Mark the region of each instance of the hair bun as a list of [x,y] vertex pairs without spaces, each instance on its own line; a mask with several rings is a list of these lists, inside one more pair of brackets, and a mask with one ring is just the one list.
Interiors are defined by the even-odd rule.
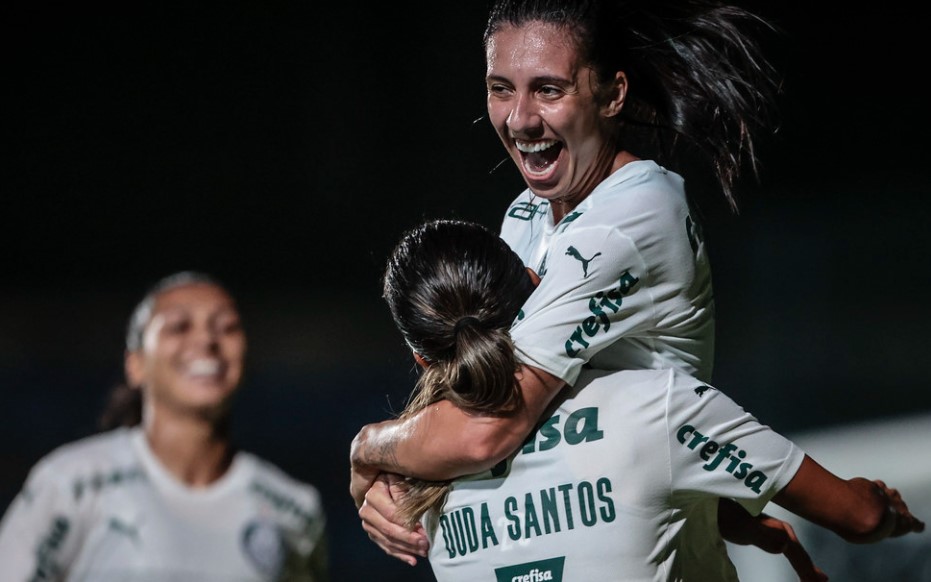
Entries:
[[467,327],[480,326],[482,323],[478,317],[470,315],[468,315],[459,319],[455,324],[453,330],[454,335],[458,335],[461,330]]

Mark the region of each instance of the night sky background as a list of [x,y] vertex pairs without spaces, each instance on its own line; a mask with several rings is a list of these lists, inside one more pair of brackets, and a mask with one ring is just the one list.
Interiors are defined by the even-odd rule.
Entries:
[[[401,408],[414,379],[412,363],[379,296],[383,261],[402,231],[430,217],[459,217],[497,228],[505,205],[523,186],[484,116],[483,2],[448,2],[426,12],[388,4],[283,2],[59,4],[37,1],[0,8],[4,44],[0,215],[0,512],[11,502],[33,463],[56,446],[93,433],[108,389],[121,380],[123,337],[127,316],[152,282],[182,268],[209,271],[227,283],[241,304],[250,341],[249,374],[235,411],[237,441],[321,489],[329,516],[334,580],[392,580],[432,580],[426,564],[412,569],[385,556],[362,532],[348,493],[348,445],[361,424],[386,418]],[[927,351],[931,317],[931,174],[928,163],[927,30],[921,19],[903,6],[837,11],[813,2],[759,3],[758,8],[784,30],[771,54],[785,76],[782,129],[764,148],[761,182],[743,182],[739,216],[706,206],[706,234],[714,268],[718,320],[715,383],[765,422],[788,434],[862,421],[931,413]]]

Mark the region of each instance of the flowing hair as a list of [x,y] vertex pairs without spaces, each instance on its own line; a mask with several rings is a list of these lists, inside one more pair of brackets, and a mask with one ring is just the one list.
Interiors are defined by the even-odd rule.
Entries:
[[[384,277],[383,294],[396,325],[408,346],[428,363],[421,374],[401,418],[405,418],[440,400],[447,400],[463,410],[485,414],[509,414],[524,404],[514,375],[519,368],[509,330],[535,286],[520,259],[496,234],[477,224],[454,220],[438,220],[426,223],[406,233],[390,255]],[[426,510],[442,506],[450,483],[407,479],[398,507],[399,513],[409,525],[414,524]]]
[[708,165],[732,211],[739,210],[733,187],[748,164],[755,178],[759,176],[756,142],[765,133],[774,133],[777,128],[777,100],[783,83],[764,53],[762,33],[777,31],[773,24],[746,9],[712,0],[496,0],[491,8],[484,36],[485,45],[502,26],[520,26],[532,21],[548,23],[568,32],[584,62],[593,68],[601,84],[610,82],[617,71],[624,71],[629,79],[627,100],[619,116],[618,145],[640,156],[654,156],[662,164],[682,163],[681,154],[697,153],[700,162]]

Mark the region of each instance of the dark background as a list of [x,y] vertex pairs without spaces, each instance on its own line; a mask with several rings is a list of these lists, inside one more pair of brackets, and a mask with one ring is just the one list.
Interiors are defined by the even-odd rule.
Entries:
[[[250,373],[236,412],[237,438],[246,446],[322,489],[329,514],[334,579],[430,580],[426,564],[413,570],[383,555],[363,534],[348,494],[348,446],[358,427],[399,411],[414,378],[410,360],[380,300],[379,283],[383,261],[400,232],[426,218],[456,216],[497,228],[504,206],[522,186],[484,118],[483,2],[449,2],[419,13],[407,6],[236,1],[196,6],[20,3],[2,8],[4,97],[0,173],[0,509],[7,507],[34,462],[55,446],[92,433],[107,390],[121,378],[122,337],[127,316],[149,284],[170,272],[191,268],[209,271],[227,282],[242,304],[251,346]],[[925,362],[931,312],[928,146],[927,34],[917,15],[900,6],[836,11],[813,2],[759,7],[785,31],[772,52],[785,77],[782,130],[765,146],[762,181],[743,184],[739,216],[708,209],[706,232],[713,260],[719,321],[715,382],[760,418],[786,433],[931,411]]]

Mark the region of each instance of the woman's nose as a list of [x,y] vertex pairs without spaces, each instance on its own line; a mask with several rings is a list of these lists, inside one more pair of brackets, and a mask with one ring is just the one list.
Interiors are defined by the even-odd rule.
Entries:
[[537,105],[531,97],[522,95],[513,101],[513,105],[507,118],[507,125],[513,136],[530,138],[539,137],[542,131],[542,119]]

